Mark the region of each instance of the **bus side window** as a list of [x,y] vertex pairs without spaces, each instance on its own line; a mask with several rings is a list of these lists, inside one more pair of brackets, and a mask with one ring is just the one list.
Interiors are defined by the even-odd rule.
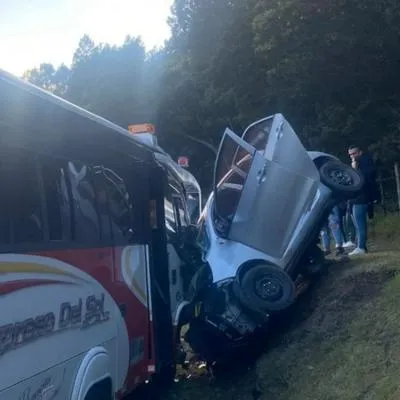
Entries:
[[6,190],[3,189],[0,198],[0,245],[7,245],[11,244],[11,231],[12,227],[11,222],[11,199],[9,187],[12,174],[8,173],[7,167],[7,163],[2,154],[0,158],[0,180],[2,188],[9,188]]
[[7,196],[10,213],[12,219],[11,230],[11,240],[13,244],[36,243],[40,242],[44,240],[44,228],[42,201],[40,190],[41,185],[39,180],[38,165],[35,157],[31,153],[21,150],[9,152],[4,160],[5,169],[1,172],[5,173],[7,183],[4,187],[2,196]]
[[41,157],[40,161],[41,175],[42,177],[49,233],[49,237],[50,241],[67,240],[72,240],[72,213],[71,190],[70,183],[67,179],[67,163],[46,157]]
[[167,233],[169,232],[176,233],[178,229],[178,225],[176,213],[176,209],[174,205],[173,195],[171,193],[174,189],[169,185],[168,185],[164,200],[165,215],[165,219],[166,223]]
[[74,221],[73,224],[73,239],[79,243],[90,244],[97,244],[100,240],[100,219],[97,207],[97,201],[92,168],[80,162],[74,161],[70,161],[67,165],[67,173],[70,185],[72,196]]
[[184,203],[181,196],[180,195],[176,195],[175,197],[174,195],[174,201],[178,218],[178,220],[180,228],[188,226],[189,222],[188,223],[187,215]]
[[102,166],[100,171],[96,175],[96,190],[100,192],[104,197],[104,201],[107,201],[107,208],[110,219],[112,234],[114,241],[118,244],[127,244],[131,241],[134,234],[134,230],[137,228],[134,224],[133,217],[133,206],[132,199],[125,182],[123,178],[113,170]]
[[97,209],[99,217],[100,227],[100,232],[101,240],[106,243],[111,243],[113,237],[112,232],[112,226],[111,219],[109,211],[109,200],[107,191],[106,187],[104,183],[105,178],[103,172],[102,166],[93,166],[93,180],[95,195],[97,202]]

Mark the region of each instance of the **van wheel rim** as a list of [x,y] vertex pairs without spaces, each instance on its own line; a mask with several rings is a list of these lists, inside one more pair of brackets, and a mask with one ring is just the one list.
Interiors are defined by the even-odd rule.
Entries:
[[255,292],[257,296],[264,300],[273,301],[277,300],[282,297],[283,290],[281,284],[277,281],[266,276],[255,282]]
[[344,186],[350,186],[353,184],[353,180],[351,176],[346,172],[342,170],[338,169],[333,169],[329,172],[329,176],[332,181],[339,185]]

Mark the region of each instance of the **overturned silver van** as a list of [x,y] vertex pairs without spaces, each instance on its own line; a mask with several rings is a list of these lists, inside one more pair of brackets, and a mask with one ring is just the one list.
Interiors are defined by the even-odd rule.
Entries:
[[295,282],[299,275],[311,275],[320,271],[325,259],[318,245],[319,231],[333,206],[339,202],[356,196],[363,187],[363,180],[357,171],[339,161],[336,157],[326,153],[307,151],[286,119],[279,113],[252,123],[240,137],[227,128],[221,141],[215,165],[214,189],[207,202],[200,217],[198,243],[202,250],[205,267],[196,283],[203,291],[199,300],[204,310],[204,321],[213,325],[214,329],[229,332],[229,337],[238,339],[251,333],[261,324],[265,324],[271,314],[288,308],[296,297]]

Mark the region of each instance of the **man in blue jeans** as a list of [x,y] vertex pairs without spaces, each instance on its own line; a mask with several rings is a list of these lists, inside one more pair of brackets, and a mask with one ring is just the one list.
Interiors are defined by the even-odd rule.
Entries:
[[350,256],[359,255],[364,255],[367,251],[367,225],[368,205],[374,201],[375,188],[376,184],[376,169],[373,160],[371,156],[363,152],[359,146],[350,146],[348,150],[352,167],[358,170],[363,176],[365,181],[363,190],[358,197],[351,201],[353,219],[356,231],[357,242],[357,246],[353,251],[349,253]]

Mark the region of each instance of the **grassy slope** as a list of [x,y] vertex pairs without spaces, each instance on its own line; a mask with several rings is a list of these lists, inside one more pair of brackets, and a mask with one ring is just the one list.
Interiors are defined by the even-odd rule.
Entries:
[[400,276],[396,276],[400,268],[400,252],[395,248],[400,242],[397,231],[400,224],[400,218],[377,218],[371,229],[375,251],[365,257],[347,262],[333,264],[314,290],[303,297],[297,306],[290,325],[252,367],[233,373],[211,385],[206,377],[199,375],[177,384],[169,399],[210,399],[233,400],[246,399],[291,400],[370,399],[400,399]]
[[271,351],[259,361],[257,368],[258,378],[262,382],[264,398],[282,399],[382,399],[399,398],[400,392],[399,380],[400,370],[400,278],[394,278],[392,268],[397,268],[399,257],[397,253],[386,253],[372,256],[362,264],[353,262],[340,270],[335,268],[336,276],[317,290],[316,297],[317,306],[311,316],[295,330],[285,335],[284,343]]

